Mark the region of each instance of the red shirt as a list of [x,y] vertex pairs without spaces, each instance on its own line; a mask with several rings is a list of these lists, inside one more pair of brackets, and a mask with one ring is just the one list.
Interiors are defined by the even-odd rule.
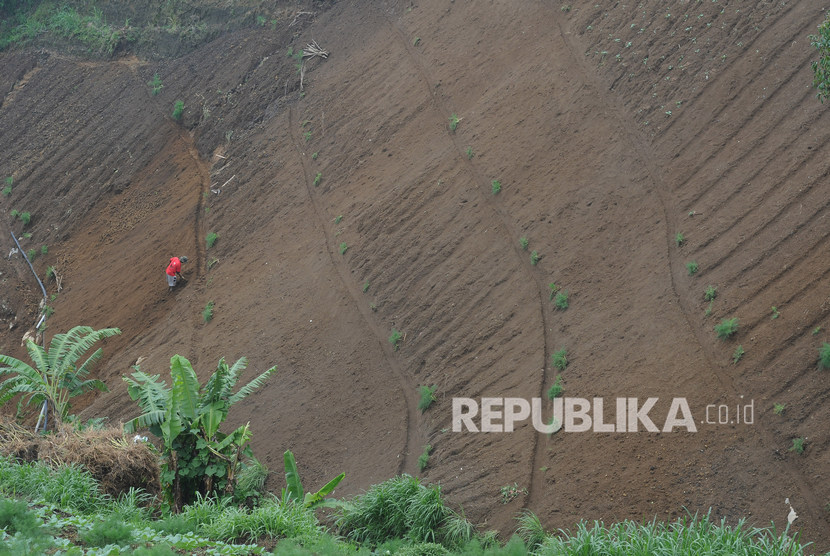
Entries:
[[181,271],[181,260],[177,257],[172,257],[168,266],[166,270],[167,275],[174,276]]

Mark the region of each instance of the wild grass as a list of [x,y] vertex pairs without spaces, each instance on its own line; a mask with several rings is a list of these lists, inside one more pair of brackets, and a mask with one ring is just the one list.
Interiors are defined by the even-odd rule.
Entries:
[[561,375],[558,375],[555,380],[552,386],[548,389],[547,393],[547,397],[551,400],[561,396],[564,390],[562,383]]
[[95,522],[91,529],[81,532],[79,536],[88,546],[101,547],[114,544],[122,546],[129,544],[132,540],[133,536],[133,527],[125,522],[115,515],[112,515],[103,520]]

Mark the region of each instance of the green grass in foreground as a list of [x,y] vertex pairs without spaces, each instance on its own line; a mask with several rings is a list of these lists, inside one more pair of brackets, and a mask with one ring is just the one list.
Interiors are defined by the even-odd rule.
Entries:
[[803,556],[805,547],[788,535],[788,528],[778,535],[773,528],[750,528],[742,521],[733,526],[712,522],[709,515],[691,517],[670,523],[657,522],[639,523],[628,521],[607,525],[600,522],[577,524],[572,532],[547,533],[536,516],[528,511],[519,516],[517,533],[504,544],[498,542],[495,532],[480,533],[465,517],[446,506],[439,485],[423,485],[418,479],[404,474],[373,486],[338,509],[335,514],[336,523],[331,531],[319,522],[313,510],[269,495],[253,508],[202,497],[175,516],[155,506],[152,497],[133,489],[116,500],[100,493],[94,479],[78,466],[64,466],[54,470],[43,464],[17,464],[0,457],[0,554],[147,554],[166,555],[180,553],[221,554],[268,554],[268,550],[255,542],[267,542],[278,555],[346,554],[355,555],[395,554],[402,555],[498,555],[649,556],[659,554],[696,554],[766,556]]

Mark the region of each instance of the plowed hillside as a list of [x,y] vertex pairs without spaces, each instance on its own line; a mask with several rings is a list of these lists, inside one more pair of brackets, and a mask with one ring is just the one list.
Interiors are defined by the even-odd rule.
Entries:
[[[277,472],[284,449],[293,449],[309,486],[346,471],[339,495],[350,495],[400,472],[416,474],[423,445],[435,447],[423,479],[436,484],[475,521],[508,533],[519,508],[534,510],[549,529],[570,527],[580,519],[670,519],[711,509],[714,518],[784,527],[790,502],[800,516],[792,526],[818,550],[830,550],[828,374],[816,362],[830,325],[827,188],[830,121],[813,92],[809,38],[824,14],[810,3],[725,2],[562,5],[536,1],[356,2],[308,6],[313,15],[230,32],[177,59],[125,55],[99,62],[35,47],[0,53],[0,177],[13,175],[13,193],[1,199],[4,256],[25,230],[24,249],[49,247],[34,263],[41,277],[52,264],[63,280],[45,336],[79,324],[121,327],[123,335],[107,341],[99,371],[111,392],[81,400],[82,417],[130,418],[137,411],[120,379],[140,357],[142,370],[165,374],[172,354],[186,355],[205,378],[221,358],[249,357],[251,369],[281,368],[275,380],[231,414],[233,422],[251,422],[256,455]],[[559,374],[566,398],[604,399],[605,423],[615,423],[616,398],[660,398],[649,415],[661,429],[673,398],[686,398],[698,432],[536,432],[528,419],[504,433],[452,432],[452,398],[543,398]],[[21,336],[36,320],[40,291],[19,254],[1,264],[4,350],[22,357]],[[168,294],[163,273],[169,256],[187,254],[187,284]],[[298,51],[314,40],[331,54],[307,60],[302,87],[289,48]],[[715,337],[714,324],[737,316],[738,333],[726,342]],[[423,413],[417,408],[419,385],[436,385],[436,402]],[[551,282],[569,293],[569,308],[559,311],[550,300]],[[514,483],[528,492],[503,505],[499,489]],[[563,372],[551,365],[551,356],[566,347],[569,364]],[[28,228],[10,216],[11,209],[32,212]],[[176,99],[186,103],[181,123],[169,117]],[[155,97],[147,84],[157,72],[165,86]],[[747,404],[754,408],[752,424],[735,422]],[[804,454],[788,451],[797,437],[806,438]],[[388,340],[393,328],[403,335],[397,351]],[[203,322],[202,309],[215,302],[213,321]],[[703,299],[708,285],[718,288],[711,305]],[[215,246],[205,248],[207,233],[219,233]],[[739,344],[746,354],[732,364]]]

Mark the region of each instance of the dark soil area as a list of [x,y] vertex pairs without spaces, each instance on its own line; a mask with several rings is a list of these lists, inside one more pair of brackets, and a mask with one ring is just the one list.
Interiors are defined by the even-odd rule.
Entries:
[[[0,197],[0,343],[3,353],[24,357],[20,338],[36,322],[41,293],[19,253],[7,259],[15,233],[25,250],[49,247],[33,264],[41,277],[54,265],[63,289],[51,280],[47,337],[78,324],[122,328],[123,335],[106,340],[99,374],[111,390],[77,403],[83,418],[107,415],[114,423],[138,413],[121,378],[139,358],[142,370],[167,376],[171,355],[186,355],[205,378],[220,359],[250,358],[250,377],[276,363],[280,370],[267,386],[232,411],[230,425],[251,421],[255,454],[274,470],[268,486],[279,492],[283,452],[290,448],[310,489],[345,470],[337,496],[352,495],[399,472],[418,474],[417,459],[426,443],[435,447],[422,478],[436,484],[475,522],[510,533],[519,509],[534,510],[551,531],[585,520],[670,519],[696,512],[783,529],[791,502],[799,516],[792,527],[818,551],[830,550],[828,373],[817,364],[830,324],[829,203],[823,183],[830,170],[830,122],[812,87],[810,39],[824,13],[808,3],[743,2],[568,6],[541,2],[420,1],[291,3],[264,2],[236,27],[198,45],[154,54],[136,46],[107,60],[88,59],[43,45],[0,52],[0,178],[13,177],[12,195]],[[566,398],[604,399],[604,423],[614,423],[616,398],[660,398],[650,416],[661,428],[673,398],[687,399],[698,432],[540,434],[525,420],[511,433],[452,432],[452,398],[543,397],[560,373]],[[187,284],[168,294],[163,269],[173,255],[187,255]],[[315,40],[330,55],[306,59],[301,91],[295,54]],[[736,336],[719,341],[713,325],[733,316],[740,320]],[[436,402],[423,413],[417,408],[420,385],[436,385]],[[568,310],[557,310],[549,298],[551,282],[569,292]],[[708,405],[730,409],[722,425],[705,423]],[[529,492],[503,505],[500,488],[515,483]],[[566,347],[570,365],[562,372],[551,365],[551,354]],[[737,408],[753,403],[754,423],[736,423]],[[804,454],[789,451],[793,438],[806,438]],[[11,210],[31,212],[29,226],[11,217]],[[185,103],[181,122],[170,117],[177,99]],[[157,96],[148,84],[156,73],[165,85]],[[403,334],[397,352],[388,340],[393,328]],[[213,300],[214,318],[205,324],[201,311]],[[708,285],[718,288],[711,306],[703,297]],[[268,14],[268,25],[256,24],[257,9]],[[209,250],[204,239],[212,231],[219,237]],[[448,127],[453,113],[461,119],[454,133]],[[746,354],[733,364],[739,344]]]

